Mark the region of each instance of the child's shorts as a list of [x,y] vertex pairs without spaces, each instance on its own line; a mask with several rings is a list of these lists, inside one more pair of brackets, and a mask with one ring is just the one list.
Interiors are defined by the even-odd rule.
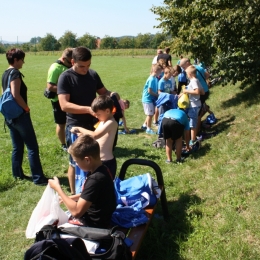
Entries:
[[162,123],[163,135],[164,139],[168,139],[171,138],[172,140],[176,140],[180,138],[183,134],[184,130],[184,125],[183,125],[176,120],[171,118],[163,118]]
[[188,114],[188,115],[190,119],[190,128],[195,128],[197,127],[198,117],[199,112],[201,107],[200,106],[198,107],[189,107]]
[[152,103],[143,103],[143,106],[145,115],[150,116],[154,115],[155,111],[155,105]]

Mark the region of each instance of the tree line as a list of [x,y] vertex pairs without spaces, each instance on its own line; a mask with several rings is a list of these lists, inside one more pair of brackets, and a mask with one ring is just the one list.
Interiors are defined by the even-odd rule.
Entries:
[[168,45],[174,53],[188,55],[192,58],[198,58],[205,63],[212,66],[219,75],[222,76],[224,84],[230,83],[234,84],[240,80],[242,87],[248,85],[259,84],[260,80],[260,32],[259,28],[260,18],[260,0],[167,0],[163,0],[163,5],[151,8],[151,11],[158,16],[160,23],[157,27],[170,36],[167,41]]
[[[94,49],[98,48],[103,49],[130,49],[135,48],[156,49],[163,42],[168,38],[164,33],[150,34],[151,33],[141,34],[141,33],[136,36],[130,36],[114,37],[106,35],[105,37],[101,39],[98,37],[91,35],[87,33],[81,37],[77,37],[77,35],[70,31],[66,31],[58,40],[52,33],[47,33],[45,37],[35,37],[31,38],[30,42],[21,44],[21,48],[25,51],[56,51],[63,50],[68,47],[86,46],[90,49]],[[5,52],[7,45],[0,46],[0,51]]]

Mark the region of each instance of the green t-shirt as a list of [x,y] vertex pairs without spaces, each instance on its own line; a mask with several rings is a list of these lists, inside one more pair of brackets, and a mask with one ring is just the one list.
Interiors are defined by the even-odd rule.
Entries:
[[[57,85],[59,76],[65,71],[68,69],[65,65],[55,62],[50,67],[48,71],[47,80],[48,83],[53,83],[53,84]],[[56,97],[54,99],[50,99],[54,102],[58,101],[58,95],[56,95]]]

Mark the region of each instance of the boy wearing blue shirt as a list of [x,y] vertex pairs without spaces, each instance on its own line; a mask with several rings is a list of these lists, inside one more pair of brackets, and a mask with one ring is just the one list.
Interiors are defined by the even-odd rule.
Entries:
[[157,134],[151,129],[152,119],[152,118],[155,112],[155,102],[158,96],[158,81],[157,77],[159,76],[162,71],[162,67],[158,65],[154,65],[152,69],[152,73],[151,74],[147,80],[143,89],[142,100],[144,111],[146,118],[144,123],[142,127],[142,129],[146,129],[146,133],[149,134]]
[[[176,156],[176,162],[181,164],[182,160],[181,156],[182,150],[182,136],[184,132],[185,134],[185,141],[187,146],[186,150],[190,150],[189,143],[190,137],[190,129],[188,116],[186,114],[182,109],[171,109],[167,111],[166,111],[163,117],[162,123],[163,135],[165,140],[166,146],[165,145],[167,159],[165,163],[171,163],[172,161],[172,152],[173,142],[175,142]],[[184,109],[186,109],[187,104],[180,104],[180,102],[178,102],[178,106]]]
[[171,77],[171,71],[169,67],[166,67],[164,70],[164,74],[162,78],[159,80],[158,87],[158,94],[160,94],[162,92],[170,94],[174,93],[173,92],[172,83],[170,79]]

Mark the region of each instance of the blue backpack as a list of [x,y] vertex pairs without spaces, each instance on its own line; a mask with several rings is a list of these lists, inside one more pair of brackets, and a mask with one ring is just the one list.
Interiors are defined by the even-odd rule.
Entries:
[[0,99],[0,110],[4,117],[8,120],[14,119],[20,116],[24,111],[21,106],[18,105],[13,96],[11,92],[10,83],[11,74],[13,73],[13,70],[12,70],[9,75],[8,80],[8,84],[6,89],[3,93]]

